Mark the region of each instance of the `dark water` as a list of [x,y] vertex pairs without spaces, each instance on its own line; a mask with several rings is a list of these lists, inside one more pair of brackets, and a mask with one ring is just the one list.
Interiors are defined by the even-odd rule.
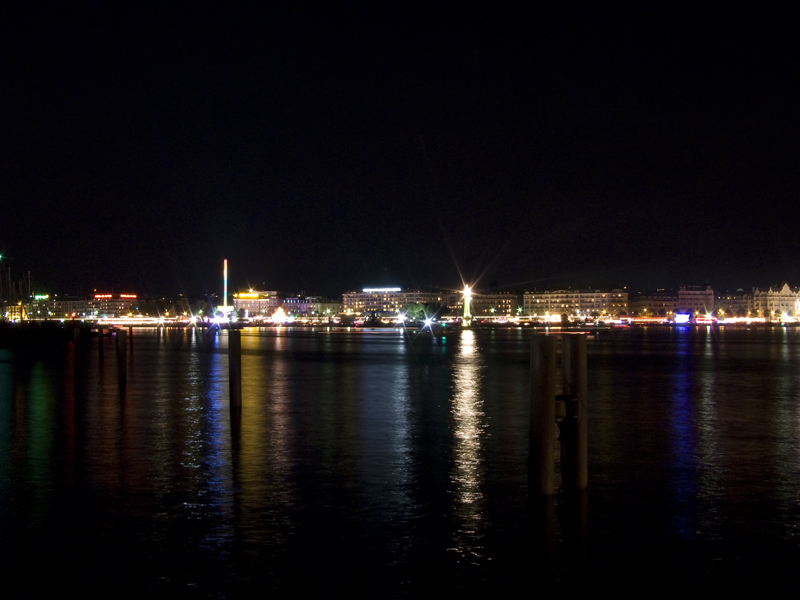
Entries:
[[590,338],[589,499],[581,508],[556,495],[551,508],[529,503],[527,496],[527,412],[529,331],[469,331],[411,342],[399,332],[245,330],[243,334],[243,411],[232,420],[228,405],[226,333],[209,348],[191,332],[136,330],[134,351],[128,355],[128,385],[121,399],[112,338],[106,338],[102,363],[94,340],[84,356],[70,345],[31,355],[0,354],[0,567],[12,592],[51,582],[98,596],[112,591],[176,597],[290,596],[304,591],[378,597],[448,593],[464,596],[526,591],[536,595],[550,578],[557,589],[585,585],[614,590],[800,588],[800,336],[792,329],[642,329],[601,333]]

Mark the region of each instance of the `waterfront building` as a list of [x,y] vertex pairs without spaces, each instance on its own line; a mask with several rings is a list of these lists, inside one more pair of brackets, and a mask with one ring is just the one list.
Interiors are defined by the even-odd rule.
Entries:
[[49,300],[48,305],[49,316],[52,318],[77,318],[84,317],[90,314],[89,302],[86,297],[66,295],[59,295],[55,294]]
[[565,314],[572,317],[581,318],[615,317],[626,314],[628,310],[628,291],[622,287],[608,290],[584,289],[549,290],[528,292],[524,293],[523,308],[525,315],[538,317]]
[[117,317],[126,316],[132,313],[137,302],[137,294],[96,294],[87,301],[87,316],[94,316],[102,318],[109,317]]
[[233,301],[233,306],[236,311],[245,310],[250,317],[259,316],[272,316],[278,308],[282,306],[285,295],[277,291],[255,291],[251,290],[247,292],[242,292],[234,294]]
[[[509,291],[485,293],[477,292],[472,290],[470,298],[471,313],[473,317],[482,316],[516,316],[522,304],[523,293],[519,292]],[[464,296],[463,292],[443,294],[443,304],[449,309],[452,314],[463,314],[464,302]]]
[[654,292],[647,291],[634,294],[629,296],[629,314],[633,316],[644,317],[666,317],[671,318],[675,313],[677,302],[677,296],[674,291],[662,289],[659,289]]
[[696,316],[701,316],[710,315],[715,309],[715,298],[713,290],[710,286],[680,286],[677,295],[676,312],[683,313],[687,313]]
[[716,311],[718,319],[755,316],[753,309],[753,294],[745,291],[740,288],[733,292],[727,291],[716,296]]
[[796,317],[800,316],[800,289],[790,287],[787,282],[780,286],[774,286],[762,291],[757,288],[753,289],[753,310],[756,316],[765,318],[769,321],[779,321],[784,317]]
[[308,296],[305,298],[306,302],[306,315],[312,317],[331,317],[340,314],[342,311],[342,303],[337,301],[319,296]]
[[423,304],[442,303],[445,299],[445,295],[441,293],[425,292],[418,290],[403,290],[399,288],[364,288],[361,292],[355,291],[349,291],[343,294],[343,313],[357,315],[373,313],[383,316],[390,316],[397,315],[406,304]]

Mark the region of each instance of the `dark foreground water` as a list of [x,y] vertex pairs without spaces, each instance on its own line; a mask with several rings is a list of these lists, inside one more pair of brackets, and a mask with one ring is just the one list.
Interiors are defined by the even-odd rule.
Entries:
[[5,590],[19,594],[53,585],[94,595],[114,593],[177,597],[285,597],[308,591],[378,597],[429,595],[437,592],[467,596],[508,592],[540,595],[550,580],[555,589],[583,585],[618,591],[788,589],[800,588],[800,335],[793,329],[640,329],[601,332],[589,338],[589,494],[582,505],[557,496],[549,507],[527,501],[528,370],[530,331],[468,331],[413,340],[396,331],[244,330],[242,417],[231,419],[228,403],[226,332],[209,347],[191,332],[136,330],[124,398],[120,392],[113,338],[106,338],[103,362],[94,339],[83,356],[70,344],[43,352],[0,353],[0,561]]

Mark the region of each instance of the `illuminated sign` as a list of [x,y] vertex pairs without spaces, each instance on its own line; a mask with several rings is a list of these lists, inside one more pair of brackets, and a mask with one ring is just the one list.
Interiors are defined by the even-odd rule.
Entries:
[[133,299],[137,298],[137,295],[133,294],[120,294],[120,297],[123,298],[129,298]]
[[365,288],[362,290],[364,293],[387,292],[400,292],[402,288],[396,287],[394,288]]
[[255,298],[255,299],[259,298],[259,294],[257,293],[239,293],[237,298]]
[[675,320],[674,320],[676,324],[685,324],[689,322],[690,316],[689,314],[676,314],[675,316]]
[[45,300],[49,299],[49,295],[36,295],[35,294],[34,299],[38,301]]
[[112,295],[110,294],[97,294],[93,297],[95,297],[95,299],[112,298]]

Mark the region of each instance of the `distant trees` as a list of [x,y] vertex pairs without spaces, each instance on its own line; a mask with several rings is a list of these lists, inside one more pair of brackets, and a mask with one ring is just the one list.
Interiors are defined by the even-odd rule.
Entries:
[[428,318],[436,318],[446,314],[447,309],[439,303],[412,303],[404,305],[401,309],[402,313],[411,321],[422,321]]

